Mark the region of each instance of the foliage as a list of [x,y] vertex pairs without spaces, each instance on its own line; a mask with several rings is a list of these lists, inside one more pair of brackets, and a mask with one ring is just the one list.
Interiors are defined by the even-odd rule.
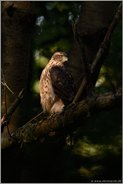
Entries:
[[45,6],[45,15],[43,15],[41,14],[39,18],[38,16],[36,27],[37,30],[35,40],[35,48],[39,50],[40,50],[41,54],[45,55],[46,56],[51,56],[55,51],[59,49],[61,50],[68,51],[70,48],[70,44],[73,38],[72,27],[72,21],[77,18],[78,14],[79,14],[78,7],[80,6],[80,2],[46,2],[44,6]]

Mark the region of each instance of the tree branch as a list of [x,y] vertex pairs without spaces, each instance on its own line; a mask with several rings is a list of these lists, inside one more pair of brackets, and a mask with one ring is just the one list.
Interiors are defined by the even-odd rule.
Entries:
[[[121,16],[122,12],[122,3],[119,4],[121,5],[119,5],[115,15],[114,16],[114,17],[107,31],[103,41],[101,44],[101,45],[93,61],[91,66],[90,71],[89,81],[87,79],[86,74],[84,77],[82,80],[82,81],[75,97],[73,101],[73,103],[76,103],[80,98],[83,94],[85,90],[88,85],[88,81],[89,82],[91,81],[94,86],[95,83],[96,82],[91,80],[94,78],[95,73],[99,73],[101,67],[103,63],[102,64],[101,58],[107,48],[108,44],[109,44],[111,35],[113,31],[117,24],[117,23]],[[90,88],[89,90],[91,90]]]
[[[122,96],[121,91],[118,91],[115,96],[111,93],[106,93],[97,97],[96,99],[93,97],[82,101],[72,106],[70,105],[67,107],[65,109],[62,113],[58,114],[55,114],[51,116],[46,119],[41,119],[36,122],[34,121],[26,123],[25,125],[19,128],[11,134],[14,139],[13,139],[9,137],[7,141],[8,141],[8,145],[6,146],[11,146],[15,144],[29,143],[30,142],[38,140],[38,139],[41,140],[47,136],[48,136],[50,132],[52,132],[60,130],[60,131],[65,129],[66,130],[72,126],[76,127],[81,125],[77,125],[78,119],[79,121],[81,117],[81,123],[83,118],[87,117],[89,111],[92,114],[96,113],[100,111],[110,109],[121,105],[121,98]],[[5,148],[6,147],[5,145],[1,146],[1,147]],[[15,140],[16,138],[16,142]]]
[[111,33],[112,35],[113,31],[117,24],[119,19],[121,18],[122,12],[122,3],[119,4],[121,5],[119,5],[115,15],[114,16],[114,17],[109,27],[102,43],[101,44],[101,45],[96,55],[91,67],[91,75],[93,75],[96,69],[101,57],[102,57],[103,54],[105,50],[105,48],[106,50],[110,41]]
[[19,94],[15,100],[9,108],[6,114],[4,114],[1,120],[2,129],[6,124],[7,123],[9,123],[9,121],[12,115],[20,103],[23,98],[24,89],[22,89]]

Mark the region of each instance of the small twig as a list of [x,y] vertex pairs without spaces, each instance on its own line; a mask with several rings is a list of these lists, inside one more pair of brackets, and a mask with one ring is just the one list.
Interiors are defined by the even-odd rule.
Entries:
[[15,94],[14,93],[6,83],[7,82],[2,82],[1,80],[1,84],[7,88],[14,96]]
[[9,108],[6,114],[4,114],[1,120],[1,125],[6,125],[6,123],[8,123],[10,119],[11,116],[17,107],[20,103],[23,98],[24,90],[25,89],[22,89],[19,94],[15,100]]
[[[91,70],[90,80],[94,74],[96,70],[98,65],[99,65],[100,60],[104,52],[107,47],[108,44],[110,40],[111,35],[114,29],[115,28],[118,21],[121,15],[122,9],[122,3],[120,3],[120,6],[119,4],[118,9],[114,17],[112,22],[111,23],[109,27],[102,43],[97,53],[93,62],[92,61]],[[73,101],[73,103],[75,103],[80,99],[80,95],[81,97],[83,93],[86,88],[88,81],[86,76],[85,75],[81,83],[80,88],[79,88],[75,97]]]
[[[6,87],[4,84],[4,95],[5,107],[5,116],[7,113],[7,106],[6,93]],[[2,75],[4,83],[5,84],[5,76],[2,70]]]
[[[1,85],[2,83],[4,87],[4,94],[5,108],[5,114],[2,118],[1,121],[1,125],[3,121],[4,123],[7,127],[7,130],[10,137],[12,137],[10,132],[9,129],[8,125],[9,119],[7,116],[7,106],[6,93],[6,89],[7,89],[13,94],[14,94],[12,90],[10,89],[6,83],[5,76],[3,72],[2,70],[2,74],[3,80],[4,82],[1,81]],[[2,125],[1,130],[4,130],[2,128],[4,127]],[[6,118],[5,119],[5,117],[6,117]]]

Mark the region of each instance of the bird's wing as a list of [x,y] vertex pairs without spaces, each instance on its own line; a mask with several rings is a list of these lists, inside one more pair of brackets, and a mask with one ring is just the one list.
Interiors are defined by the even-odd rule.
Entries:
[[75,89],[72,77],[66,70],[64,67],[56,66],[55,66],[50,69],[50,75],[53,88],[55,93],[58,97],[62,99],[65,104],[65,105],[69,104],[72,100],[74,96],[74,93]]

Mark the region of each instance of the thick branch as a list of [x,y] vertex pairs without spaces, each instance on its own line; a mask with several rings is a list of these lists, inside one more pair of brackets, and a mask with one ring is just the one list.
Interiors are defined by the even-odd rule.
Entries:
[[[107,31],[102,43],[101,44],[101,45],[93,61],[90,69],[89,81],[87,80],[87,76],[85,75],[82,81],[75,97],[73,101],[75,104],[78,100],[79,101],[80,98],[84,93],[89,83],[91,82],[92,84],[90,84],[90,88],[91,88],[93,83],[94,86],[98,76],[97,75],[98,74],[103,63],[101,59],[103,55],[109,44],[111,35],[112,34],[115,27],[116,27],[117,23],[120,18],[122,13],[121,14],[122,10],[122,3],[119,4],[121,5],[119,5],[115,15],[114,16],[112,21]],[[90,90],[92,89],[87,89]],[[96,79],[95,78],[96,75]]]
[[[93,97],[82,101],[73,106],[71,105],[66,108],[63,112],[59,114],[55,114],[44,120],[41,120],[34,123],[32,121],[30,124],[30,122],[26,124],[12,133],[12,137],[13,135],[14,139],[8,139],[9,145],[10,146],[14,144],[27,143],[36,140],[41,139],[47,136],[48,136],[49,133],[54,131],[66,129],[67,127],[76,126],[77,121],[81,118],[81,119],[85,118],[88,114],[89,111],[91,114],[96,113],[99,111],[110,109],[118,106],[121,105],[121,96],[122,98],[121,91],[116,93],[115,98],[114,95],[111,93],[107,93],[103,95],[101,95],[95,98]],[[13,140],[16,139],[17,141]]]

